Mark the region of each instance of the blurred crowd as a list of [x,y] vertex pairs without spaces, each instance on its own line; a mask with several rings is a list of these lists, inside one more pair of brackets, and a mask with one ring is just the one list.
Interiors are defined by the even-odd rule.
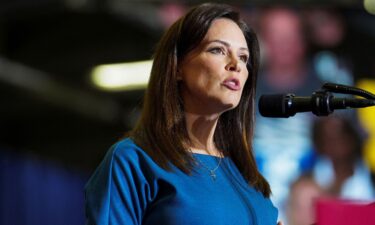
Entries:
[[[280,219],[290,225],[298,225],[311,224],[315,222],[315,201],[321,197],[331,197],[350,200],[374,201],[375,197],[375,183],[370,168],[371,160],[366,160],[363,154],[365,140],[372,137],[371,130],[366,130],[362,123],[375,123],[371,121],[362,121],[355,110],[336,111],[333,115],[319,118],[310,113],[302,113],[288,119],[280,118],[267,118],[257,115],[254,147],[258,165],[272,187],[274,204],[279,208]],[[315,8],[301,11],[291,7],[270,7],[257,11],[258,18],[254,23],[259,35],[262,52],[262,65],[258,81],[258,97],[263,94],[292,93],[298,96],[310,96],[313,92],[321,89],[322,84],[329,82],[355,86],[359,78],[353,74],[366,70],[355,64],[353,50],[348,41],[348,33],[344,16],[339,11],[332,8]],[[375,152],[373,145],[369,151]]]

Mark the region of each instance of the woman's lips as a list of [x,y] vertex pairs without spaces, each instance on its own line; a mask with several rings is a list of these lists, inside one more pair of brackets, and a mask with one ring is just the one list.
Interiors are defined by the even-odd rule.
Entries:
[[241,89],[240,83],[238,79],[232,78],[230,79],[226,79],[222,84],[229,89],[235,91],[237,91]]

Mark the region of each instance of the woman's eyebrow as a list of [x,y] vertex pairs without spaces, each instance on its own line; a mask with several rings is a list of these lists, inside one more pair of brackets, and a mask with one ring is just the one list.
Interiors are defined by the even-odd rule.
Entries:
[[[217,42],[222,44],[226,46],[227,47],[231,47],[231,44],[225,41],[219,39],[215,39],[215,40],[208,41],[208,43]],[[243,51],[245,51],[249,52],[249,49],[246,47],[240,47],[239,49]]]

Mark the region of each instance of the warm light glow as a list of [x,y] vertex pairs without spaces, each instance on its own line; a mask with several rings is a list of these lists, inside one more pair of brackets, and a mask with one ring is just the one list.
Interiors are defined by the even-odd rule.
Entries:
[[92,71],[91,78],[94,85],[101,89],[112,91],[119,91],[140,89],[144,89],[147,85],[149,78],[152,65],[152,61],[150,60],[148,61],[143,61],[127,63],[110,64],[106,65],[102,65],[95,67]]

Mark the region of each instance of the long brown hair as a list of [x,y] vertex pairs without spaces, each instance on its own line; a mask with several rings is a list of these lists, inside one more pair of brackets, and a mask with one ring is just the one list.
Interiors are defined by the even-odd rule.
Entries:
[[258,190],[268,197],[271,191],[268,183],[258,171],[253,154],[252,147],[254,116],[254,102],[259,61],[259,44],[255,33],[240,19],[239,14],[227,5],[207,3],[192,8],[188,13],[173,24],[162,37],[156,49],[148,87],[145,96],[142,114],[138,123],[130,135],[138,145],[142,147],[162,168],[169,169],[171,163],[188,174],[193,167],[194,160],[191,154],[187,149],[189,141],[185,121],[184,111],[177,78],[177,72],[179,63],[186,55],[200,44],[214,20],[220,18],[227,18],[235,22],[243,32],[250,52],[250,58],[247,66],[249,73],[249,77],[245,84],[239,105],[235,108],[222,114],[219,119],[214,136],[215,145],[231,158],[247,181]]

